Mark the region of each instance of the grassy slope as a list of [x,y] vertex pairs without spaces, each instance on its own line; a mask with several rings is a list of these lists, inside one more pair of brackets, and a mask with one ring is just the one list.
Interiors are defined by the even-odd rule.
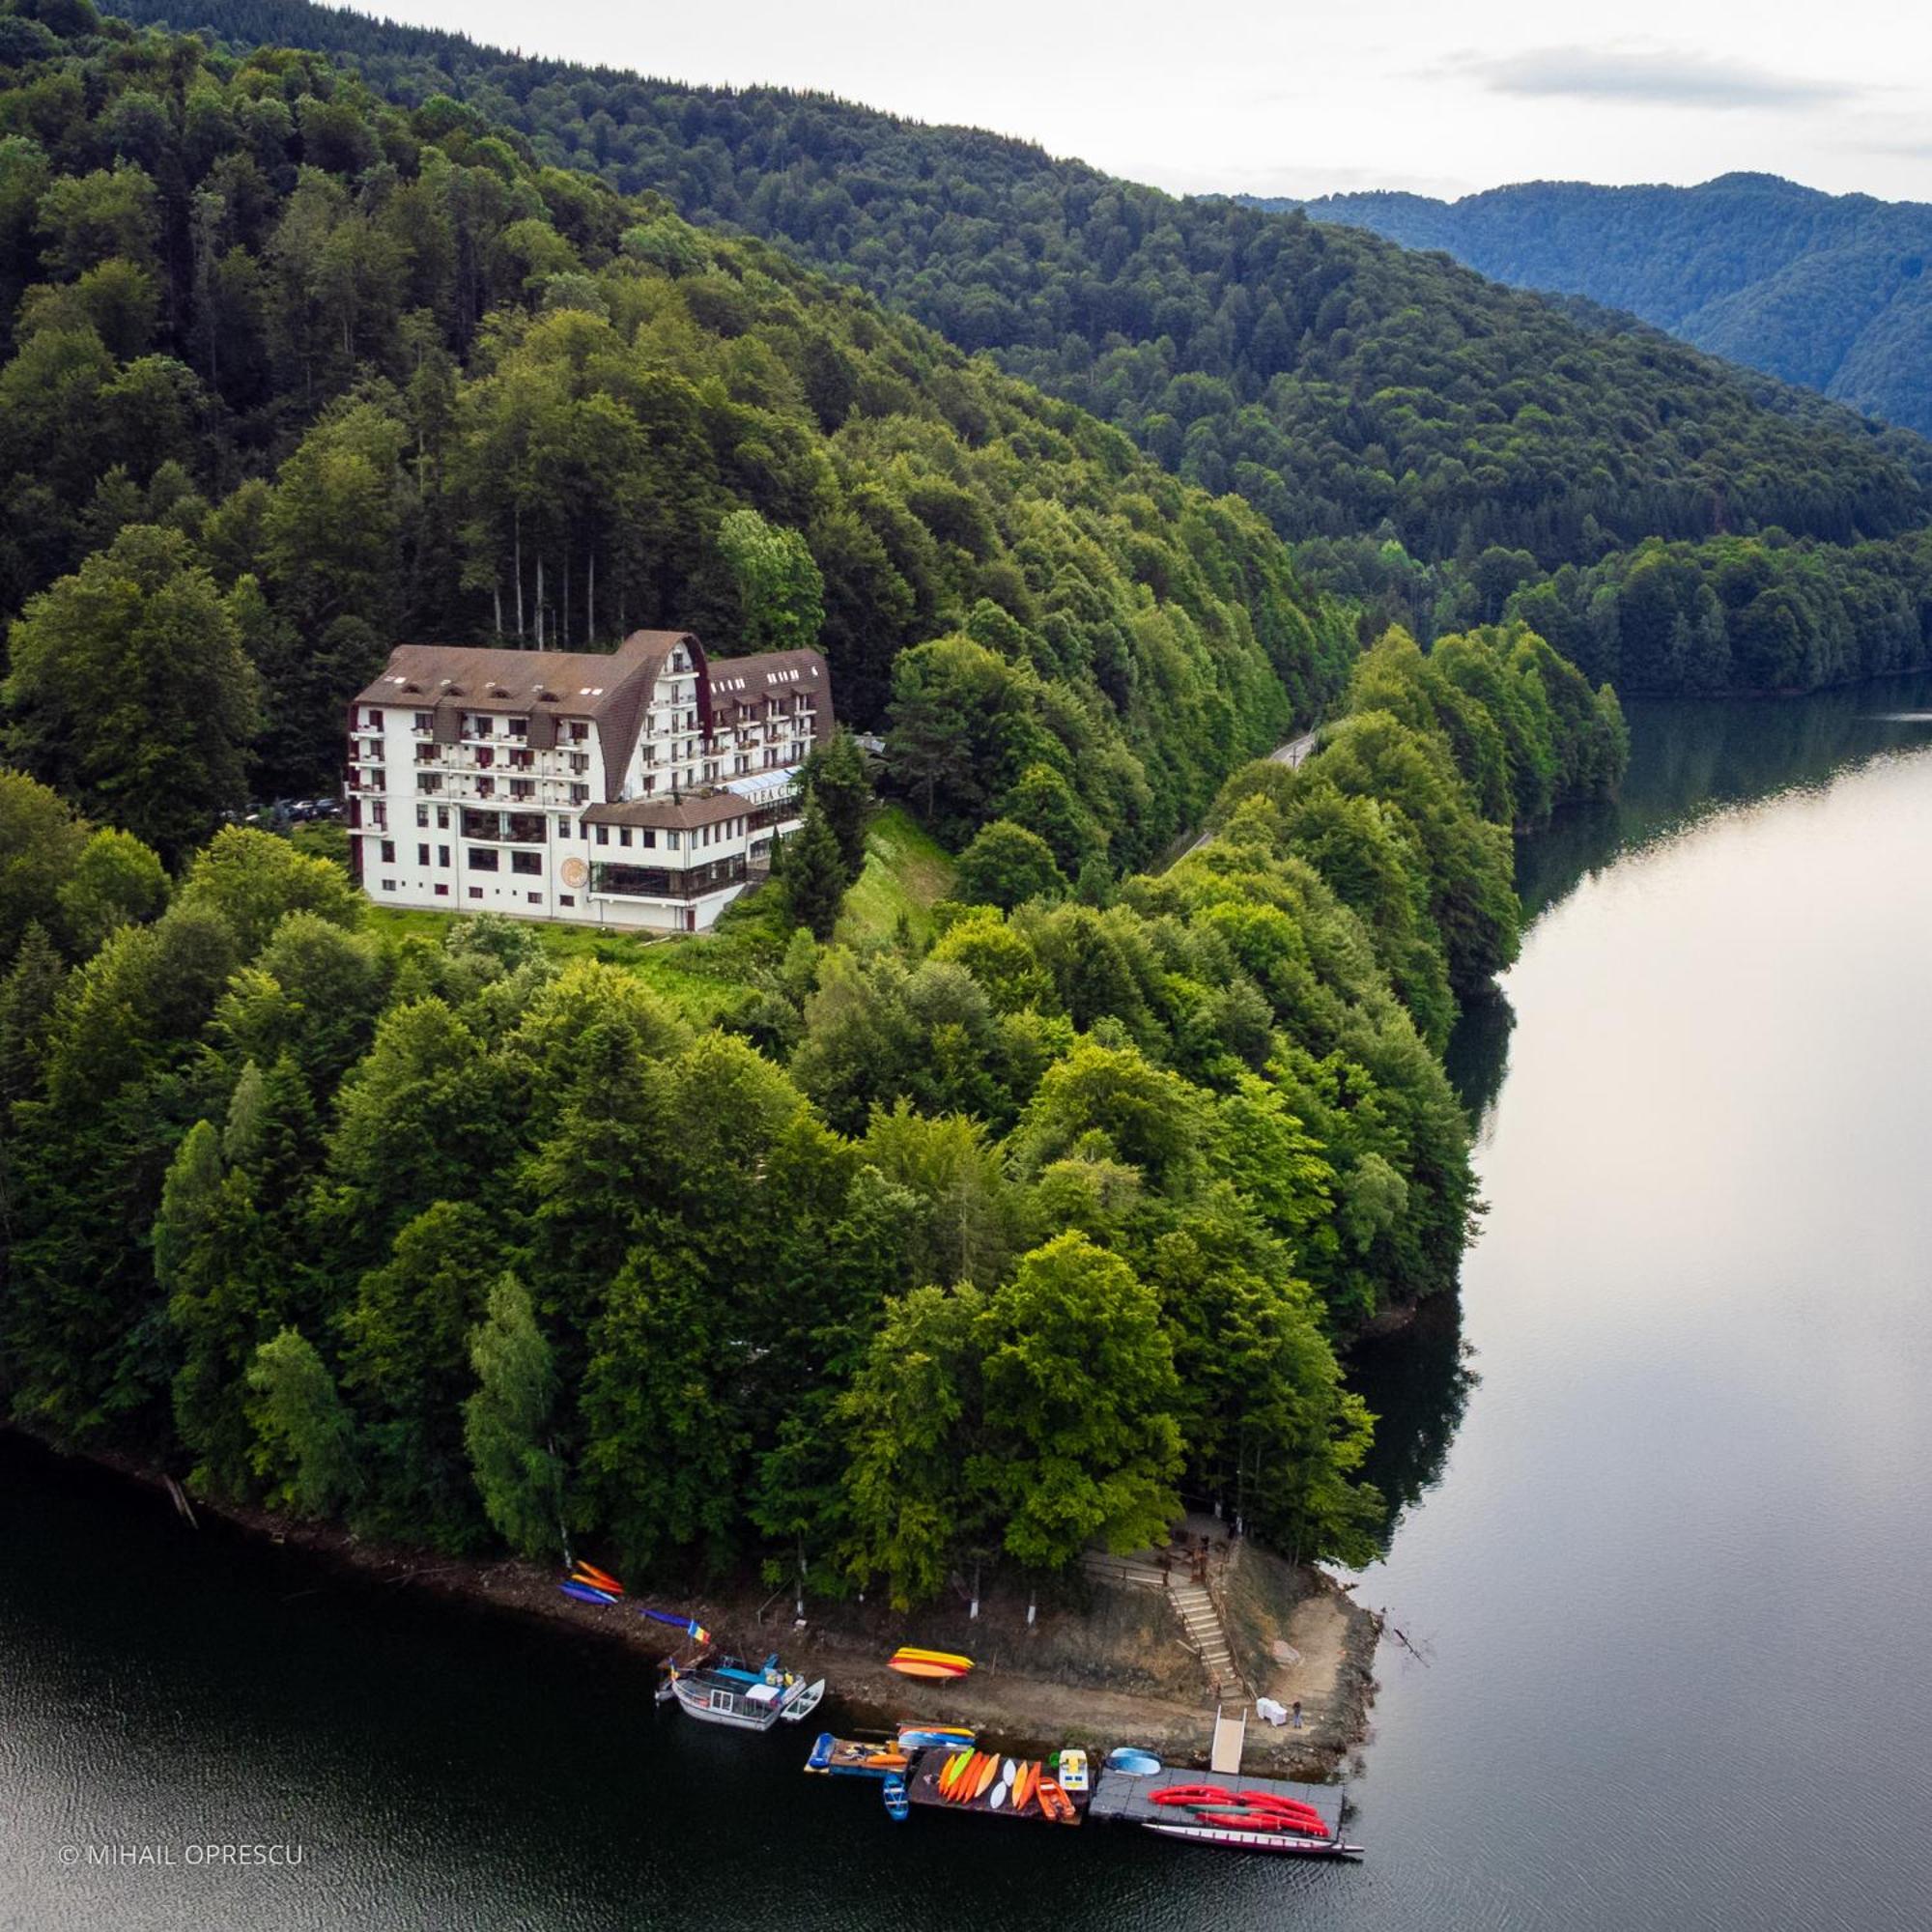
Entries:
[[932,935],[931,906],[952,892],[954,865],[945,850],[901,806],[888,806],[879,811],[869,831],[866,867],[847,895],[837,933],[838,941],[856,945],[870,940],[891,940],[903,915],[916,941],[923,942]]
[[[784,937],[761,896],[745,902],[716,934],[662,939],[589,925],[535,921],[530,925],[546,952],[558,961],[591,957],[635,972],[696,1024],[709,1024],[735,1007],[752,986],[747,974],[752,957],[770,947],[781,949]],[[866,869],[847,895],[837,937],[849,946],[892,939],[903,915],[916,940],[924,941],[932,932],[931,907],[951,891],[954,866],[943,847],[900,806],[881,809],[870,830]],[[371,904],[366,915],[371,929],[395,942],[416,935],[438,944],[462,913]],[[346,864],[345,840],[337,828],[303,828],[294,835],[297,844]]]

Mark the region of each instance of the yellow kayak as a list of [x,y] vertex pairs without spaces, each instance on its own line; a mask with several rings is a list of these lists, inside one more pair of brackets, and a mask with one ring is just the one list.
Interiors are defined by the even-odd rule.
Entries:
[[974,1667],[974,1661],[968,1657],[954,1653],[946,1653],[911,1646],[901,1646],[895,1653],[893,1662],[902,1661],[929,1663],[959,1672],[970,1671]]

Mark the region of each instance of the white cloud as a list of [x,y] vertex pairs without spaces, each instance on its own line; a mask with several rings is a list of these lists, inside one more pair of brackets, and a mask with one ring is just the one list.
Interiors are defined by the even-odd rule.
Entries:
[[1816,108],[1846,102],[1866,91],[1841,82],[1779,73],[1747,63],[1675,49],[1561,46],[1495,56],[1479,55],[1465,58],[1461,69],[1495,92],[1533,97],[1562,97],[1612,102],[1639,102],[1700,108]]

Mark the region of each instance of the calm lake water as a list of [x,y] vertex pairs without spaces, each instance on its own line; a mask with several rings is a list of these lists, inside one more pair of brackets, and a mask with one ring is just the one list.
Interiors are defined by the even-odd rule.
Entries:
[[[637,1664],[317,1569],[293,1553],[179,1525],[154,1498],[0,1441],[0,1925],[43,1928],[510,1926],[887,1927],[926,1920],[1082,1928],[1919,1927],[1932,1923],[1932,1047],[1922,1009],[1932,944],[1932,683],[1782,704],[1634,707],[1636,757],[1624,802],[1528,844],[1520,883],[1537,917],[1500,1006],[1464,1026],[1455,1068],[1480,1116],[1486,1231],[1466,1262],[1462,1312],[1363,1356],[1359,1377],[1385,1417],[1377,1472],[1400,1506],[1388,1559],[1359,1580],[1428,1658],[1384,1647],[1376,1736],[1351,1785],[1370,1860],[1356,1868],[1286,1868],[1096,1830],[1065,1837],[926,1816],[889,1826],[869,1789],[799,1776],[803,1738],[740,1739],[658,1719]],[[185,1847],[227,1840],[300,1848],[293,1869],[193,1867]],[[62,1868],[62,1846],[150,1845],[173,1866]]]

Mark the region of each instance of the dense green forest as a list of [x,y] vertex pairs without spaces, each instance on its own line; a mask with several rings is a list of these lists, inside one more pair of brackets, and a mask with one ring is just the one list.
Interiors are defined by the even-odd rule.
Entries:
[[[403,636],[610,641],[639,623],[689,626],[725,647],[758,640],[756,598],[717,537],[725,511],[745,507],[803,540],[842,715],[882,728],[894,689],[978,679],[987,754],[932,801],[944,826],[967,831],[1037,765],[1074,788],[1096,850],[1116,871],[1145,863],[1202,812],[1222,777],[1332,692],[1354,646],[1347,616],[1301,588],[1280,543],[1238,498],[1212,501],[1166,476],[1115,431],[1026,388],[756,242],[704,234],[582,175],[536,166],[450,102],[411,112],[382,102],[318,56],[277,51],[238,63],[127,27],[57,41],[37,21],[40,54],[0,86],[0,613],[21,612],[5,697],[14,757],[175,859],[242,790],[247,750],[268,790],[332,788],[343,705]],[[98,718],[104,685],[130,701]]]
[[1289,538],[1383,531],[1430,561],[1497,546],[1529,549],[1544,565],[1587,561],[1653,535],[1687,538],[1771,526],[1836,541],[1891,534],[1925,519],[1929,449],[1796,389],[1754,378],[1608,315],[1577,316],[1365,235],[1218,200],[1180,200],[1009,139],[914,123],[827,98],[762,89],[727,92],[509,55],[464,40],[287,0],[134,0],[133,15],[211,28],[242,46],[263,41],[324,46],[355,63],[384,94],[412,104],[450,95],[523,137],[542,161],[592,171],[628,191],[658,190],[691,219],[755,232],[891,300],[970,351],[991,350],[1008,369],[1111,420],[1177,473],[1213,492],[1240,491]]
[[1515,954],[1509,827],[1615,785],[1625,753],[1616,707],[1520,626],[1446,640],[1428,658],[1398,635],[1360,660],[1323,749],[1298,772],[1260,761],[1229,782],[1208,845],[1096,907],[1052,886],[1013,904],[949,905],[935,945],[820,946],[767,895],[724,936],[755,989],[724,1028],[700,1028],[616,963],[554,960],[530,928],[485,917],[396,941],[338,867],[264,832],[227,828],[174,881],[130,834],[91,827],[32,778],[0,773],[0,1039],[8,1272],[0,1361],[13,1415],[52,1438],[170,1461],[205,1492],[343,1516],[361,1529],[468,1549],[496,1537],[534,1555],[556,1548],[561,1523],[655,1574],[802,1552],[821,1590],[881,1580],[900,1603],[926,1599],[969,1554],[1057,1572],[1095,1538],[1126,1548],[1161,1531],[1183,1485],[1227,1496],[1284,1548],[1363,1559],[1382,1519],[1355,1475],[1372,1421],[1342,1382],[1333,1343],[1387,1305],[1450,1290],[1474,1205],[1464,1120],[1435,1055],[1454,1011]]
[[1364,227],[1408,247],[1444,250],[1484,274],[1520,287],[1575,293],[1633,313],[1702,348],[1921,433],[1932,433],[1932,304],[1921,276],[1932,256],[1932,205],[1884,202],[1862,194],[1830,195],[1775,176],[1739,172],[1691,187],[1537,182],[1487,190],[1450,203],[1404,192],[1334,194],[1312,202],[1257,201],[1262,209],[1304,208],[1314,219]]
[[1539,572],[1506,605],[1595,677],[1636,689],[1690,692],[1814,689],[1923,667],[1932,631],[1932,529],[1903,538],[1846,547],[1733,537],[1694,545],[1655,540],[1584,570],[1565,567],[1547,579]]
[[[1372,1421],[1342,1381],[1336,1343],[1388,1306],[1451,1290],[1474,1206],[1464,1120],[1438,1059],[1452,1018],[1515,954],[1509,830],[1615,784],[1624,752],[1617,706],[1520,624],[1354,655],[1354,623],[1306,591],[1264,521],[1161,472],[1119,433],[775,255],[534,159],[450,101],[400,109],[311,53],[230,57],[40,0],[5,17],[6,332],[9,770],[0,773],[0,1387],[12,1416],[55,1440],[160,1461],[213,1496],[251,1497],[451,1548],[554,1549],[564,1525],[658,1574],[802,1553],[824,1590],[878,1581],[910,1603],[968,1554],[1056,1572],[1095,1538],[1124,1548],[1160,1530],[1184,1485],[1224,1494],[1288,1548],[1359,1558],[1373,1548],[1378,1501],[1355,1477]],[[713,1025],[615,957],[560,958],[532,929],[484,918],[417,930],[376,916],[337,864],[215,816],[256,779],[330,769],[344,703],[399,628],[592,643],[651,620],[752,639],[780,624],[822,633],[846,713],[886,726],[892,778],[963,853],[935,932],[828,943],[866,841],[866,770],[842,738],[812,764],[806,822],[765,891],[697,950],[740,990]],[[1239,761],[1321,705],[1328,741],[1300,773]],[[1216,839],[1159,876],[1135,874],[1219,789]]]

